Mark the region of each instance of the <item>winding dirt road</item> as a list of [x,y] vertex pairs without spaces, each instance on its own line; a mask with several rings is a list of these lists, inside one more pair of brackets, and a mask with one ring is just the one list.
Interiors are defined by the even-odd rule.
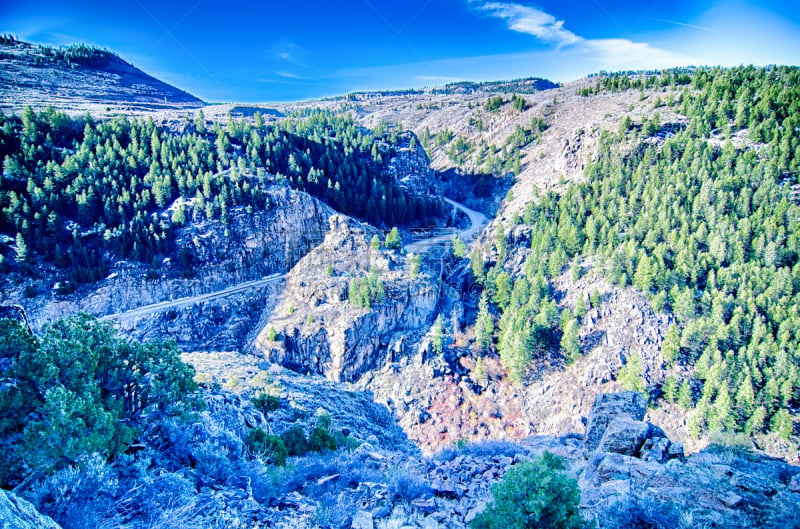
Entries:
[[[274,274],[263,278],[245,282],[216,291],[203,294],[166,301],[144,306],[124,312],[102,316],[100,320],[110,320],[121,321],[133,319],[157,312],[223,297],[247,290],[260,287],[273,282],[283,280],[289,274]],[[461,238],[468,242],[478,233],[488,221],[486,216],[459,203],[444,197],[445,201],[466,214],[470,221],[470,226],[458,233]],[[448,234],[428,238],[405,246],[406,253],[423,253],[434,247],[450,242],[453,235]]]

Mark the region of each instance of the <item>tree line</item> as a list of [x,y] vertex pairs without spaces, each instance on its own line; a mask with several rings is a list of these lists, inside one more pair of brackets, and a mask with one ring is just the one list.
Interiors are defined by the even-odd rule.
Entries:
[[[520,377],[529,361],[558,345],[568,361],[576,352],[571,334],[587,307],[560,313],[552,300],[549,281],[584,257],[593,257],[608,279],[621,286],[632,285],[646,293],[655,309],[673,313],[678,323],[667,331],[661,352],[672,373],[661,389],[665,398],[692,409],[690,427],[693,433],[733,430],[748,433],[771,432],[786,439],[792,434],[800,397],[800,208],[791,190],[800,169],[800,69],[787,67],[729,69],[695,69],[686,84],[683,73],[667,72],[650,78],[609,77],[597,82],[606,90],[668,85],[681,92],[673,103],[689,120],[684,128],[665,128],[657,114],[639,125],[630,120],[615,133],[602,132],[597,158],[586,169],[586,182],[571,184],[561,196],[550,192],[534,198],[516,222],[532,226],[531,252],[521,275],[512,278],[503,265],[508,243],[501,227],[495,237],[496,263],[484,263],[479,255],[473,261],[473,270],[484,282],[491,305],[482,304],[481,331],[485,336],[489,309],[500,314],[496,337],[500,356],[510,373]],[[737,148],[727,137],[744,130],[750,142]],[[635,386],[638,374],[625,372]]]
[[96,121],[89,115],[74,119],[50,107],[38,113],[27,107],[19,117],[0,115],[0,158],[4,162],[0,187],[0,231],[14,239],[19,262],[38,255],[66,270],[71,281],[91,282],[107,274],[107,254],[149,262],[172,251],[174,229],[190,221],[218,219],[227,224],[233,208],[243,207],[249,213],[271,207],[264,186],[279,182],[307,192],[329,203],[335,209],[382,227],[416,224],[427,226],[441,213],[441,205],[431,197],[416,195],[399,186],[382,167],[395,151],[390,141],[356,125],[350,116],[317,111],[301,114],[267,125],[259,114],[254,121],[228,119],[226,127],[217,122],[208,127],[201,111],[196,117],[187,116],[179,133],[157,125],[150,119],[119,117],[106,121]]

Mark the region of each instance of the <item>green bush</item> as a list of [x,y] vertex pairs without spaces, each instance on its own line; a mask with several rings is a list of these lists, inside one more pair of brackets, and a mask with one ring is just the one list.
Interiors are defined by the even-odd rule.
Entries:
[[287,449],[289,456],[304,456],[309,450],[308,441],[304,432],[301,426],[296,425],[283,433],[281,437]]
[[252,404],[264,414],[278,410],[280,407],[281,401],[279,397],[265,393],[261,393],[252,398]]
[[287,448],[282,438],[278,436],[269,434],[260,428],[249,430],[246,440],[246,445],[250,454],[272,462],[276,465],[281,466],[285,465],[288,454]]
[[31,475],[47,474],[73,464],[83,456],[96,453],[106,459],[114,457],[126,449],[150,423],[200,404],[195,395],[194,369],[180,361],[179,352],[174,342],[142,344],[128,342],[120,337],[110,323],[100,322],[88,315],[82,314],[46,326],[39,340],[27,328],[12,320],[0,320],[0,380],[7,381],[6,390],[0,392],[0,486],[13,486]]
[[337,445],[335,439],[330,433],[331,417],[327,414],[322,414],[317,417],[317,422],[308,439],[309,450],[312,451],[337,450]]
[[584,527],[585,523],[579,512],[580,492],[576,480],[569,477],[563,472],[565,468],[563,460],[548,452],[528,462],[519,463],[508,470],[503,479],[492,487],[492,500],[485,511],[479,514],[469,526],[473,529],[522,529],[546,527],[550,529],[576,529]]

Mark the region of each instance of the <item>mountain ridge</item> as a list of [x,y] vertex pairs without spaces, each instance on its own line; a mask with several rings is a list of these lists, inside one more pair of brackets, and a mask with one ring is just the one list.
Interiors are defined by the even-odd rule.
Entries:
[[112,111],[125,112],[148,110],[191,109],[205,106],[205,102],[183,90],[168,84],[140,70],[112,52],[85,45],[75,45],[58,48],[28,43],[5,36],[0,42],[0,111],[20,112],[24,106],[64,108],[77,112],[108,112]]

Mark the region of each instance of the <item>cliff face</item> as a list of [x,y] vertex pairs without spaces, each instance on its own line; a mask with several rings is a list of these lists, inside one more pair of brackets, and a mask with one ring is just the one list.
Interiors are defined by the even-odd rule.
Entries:
[[385,171],[394,177],[401,187],[405,187],[420,196],[429,195],[442,195],[436,184],[436,175],[430,165],[430,160],[425,150],[420,144],[418,137],[410,130],[398,135],[398,142],[396,154],[386,163]]
[[[431,322],[441,295],[440,286],[421,275],[413,278],[407,273],[408,259],[397,251],[371,247],[372,236],[379,234],[373,229],[342,216],[333,216],[325,240],[298,263],[290,273],[280,301],[273,314],[256,340],[255,348],[265,354],[269,360],[306,372],[322,374],[333,380],[353,381],[368,371],[379,369],[388,362],[410,353]],[[350,303],[350,288],[368,289],[359,285],[368,281],[372,273],[373,284],[369,308]]]
[[[23,305],[33,329],[39,329],[47,322],[82,311],[101,316],[119,314],[139,307],[180,298],[194,297],[273,274],[285,273],[304,255],[323,240],[333,210],[305,193],[293,191],[280,185],[268,189],[271,207],[267,210],[249,214],[242,209],[233,211],[227,227],[218,222],[191,223],[180,230],[176,239],[176,253],[155,267],[131,262],[116,262],[109,277],[68,296],[57,295],[48,287],[55,282],[56,270],[43,270],[41,278],[3,289],[3,303]],[[134,338],[174,338],[186,349],[239,349],[245,345],[249,332],[256,327],[265,308],[269,308],[279,288],[276,283],[205,302],[157,311],[139,317],[121,319],[121,328]],[[24,295],[27,284],[48,292],[30,299]]]

